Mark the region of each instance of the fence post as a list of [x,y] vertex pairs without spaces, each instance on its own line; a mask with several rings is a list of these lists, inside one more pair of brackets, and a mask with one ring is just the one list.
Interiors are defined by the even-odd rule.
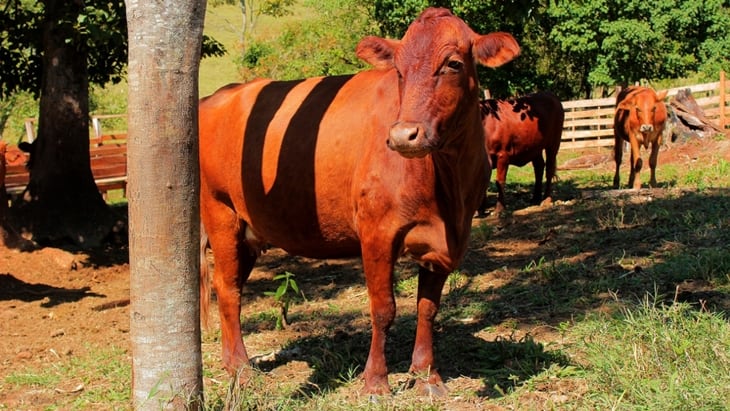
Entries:
[[33,143],[35,139],[35,119],[33,118],[27,118],[25,120],[26,138],[29,143]]
[[720,84],[719,107],[719,124],[720,128],[724,131],[727,123],[726,120],[726,96],[727,98],[726,89],[726,77],[724,71],[720,71]]

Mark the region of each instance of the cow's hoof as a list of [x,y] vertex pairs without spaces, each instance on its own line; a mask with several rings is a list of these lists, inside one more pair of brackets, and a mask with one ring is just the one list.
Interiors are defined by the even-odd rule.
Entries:
[[361,392],[363,394],[368,396],[370,402],[376,401],[378,396],[386,396],[391,395],[390,387],[386,380],[384,383],[383,381],[368,383],[367,381]]
[[251,381],[254,376],[255,371],[252,367],[248,366],[244,366],[239,368],[234,377],[237,382],[239,386],[247,386]]
[[446,397],[448,394],[448,390],[445,384],[440,381],[436,383],[431,383],[424,381],[420,380],[415,384],[419,394],[423,396],[436,397]]

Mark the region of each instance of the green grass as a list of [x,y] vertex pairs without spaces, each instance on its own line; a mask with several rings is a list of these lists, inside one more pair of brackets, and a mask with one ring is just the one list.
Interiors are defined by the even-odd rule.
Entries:
[[614,317],[589,316],[586,320],[580,322],[569,332],[580,339],[576,348],[585,355],[583,361],[586,375],[594,387],[601,387],[590,395],[590,404],[598,409],[639,410],[724,410],[730,407],[730,332],[726,318],[718,314],[695,309],[687,304],[679,303],[667,305],[647,299],[635,307],[625,309]]
[[199,79],[199,93],[201,97],[212,94],[215,90],[229,83],[240,81],[235,59],[240,51],[240,35],[241,11],[237,5],[223,5],[215,7],[207,6],[204,30],[205,34],[213,38],[224,45],[227,51],[225,55],[218,57],[211,57],[205,58],[201,61]]
[[[118,347],[92,348],[88,347],[88,354],[82,356],[76,355],[62,359],[50,366],[39,368],[29,367],[21,371],[8,374],[0,383],[0,399],[4,391],[21,388],[25,391],[36,391],[42,396],[53,395],[56,400],[54,409],[126,409],[130,401],[131,371],[131,361],[127,353]],[[0,409],[5,409],[1,403]]]

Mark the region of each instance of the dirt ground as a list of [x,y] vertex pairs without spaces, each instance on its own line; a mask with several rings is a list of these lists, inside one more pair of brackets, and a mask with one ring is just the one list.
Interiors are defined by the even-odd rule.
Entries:
[[[99,348],[114,345],[129,353],[129,270],[126,246],[119,245],[92,252],[72,252],[49,248],[28,252],[22,252],[0,248],[0,381],[12,373],[27,368],[41,368],[70,357],[78,357]],[[342,305],[362,306],[363,317],[356,322],[363,326],[366,334],[368,325],[366,299],[358,262],[329,261],[316,264],[309,262],[322,273],[310,280],[301,280],[310,293],[315,283],[321,293],[336,288],[339,292],[333,293]],[[730,161],[730,140],[711,142],[694,141],[663,151],[660,155],[660,166],[667,163],[690,164],[711,155]],[[54,392],[0,392],[0,403],[13,410],[17,406],[27,409],[29,404],[53,404],[53,396],[81,389],[81,381],[63,381]],[[520,255],[535,247],[534,232],[512,232],[508,240],[496,236],[491,246],[492,250],[507,250],[510,255]],[[257,278],[270,278],[284,267],[299,264],[298,260],[286,256],[278,250],[272,250],[258,267],[251,281],[255,284]],[[593,153],[582,156],[563,167],[592,167],[599,173],[612,174],[613,164],[605,155]],[[548,329],[540,330],[536,328],[527,330],[544,341],[560,338],[556,332]],[[278,331],[276,339],[285,341],[291,333],[301,336],[307,334],[307,329],[293,327],[286,331]],[[245,308],[249,311],[271,306],[271,300],[258,302]],[[337,270],[346,270],[347,279],[343,284],[330,273]],[[249,351],[256,353],[256,340],[252,339],[249,344],[255,347]],[[216,352],[220,349],[213,343],[207,347]],[[574,393],[558,393],[557,395],[577,395]],[[495,277],[495,284],[505,280]],[[627,170],[621,177],[626,180]],[[497,251],[494,258],[501,258]],[[551,222],[558,225],[560,221]]]

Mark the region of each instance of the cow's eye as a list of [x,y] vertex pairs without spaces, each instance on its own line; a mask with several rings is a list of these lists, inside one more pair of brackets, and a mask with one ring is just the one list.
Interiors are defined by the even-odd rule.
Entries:
[[446,62],[446,64],[442,67],[441,72],[441,74],[454,73],[461,71],[463,64],[464,63],[458,60],[450,60]]
[[452,60],[448,62],[447,65],[450,69],[456,70],[460,70],[463,65],[462,61]]

